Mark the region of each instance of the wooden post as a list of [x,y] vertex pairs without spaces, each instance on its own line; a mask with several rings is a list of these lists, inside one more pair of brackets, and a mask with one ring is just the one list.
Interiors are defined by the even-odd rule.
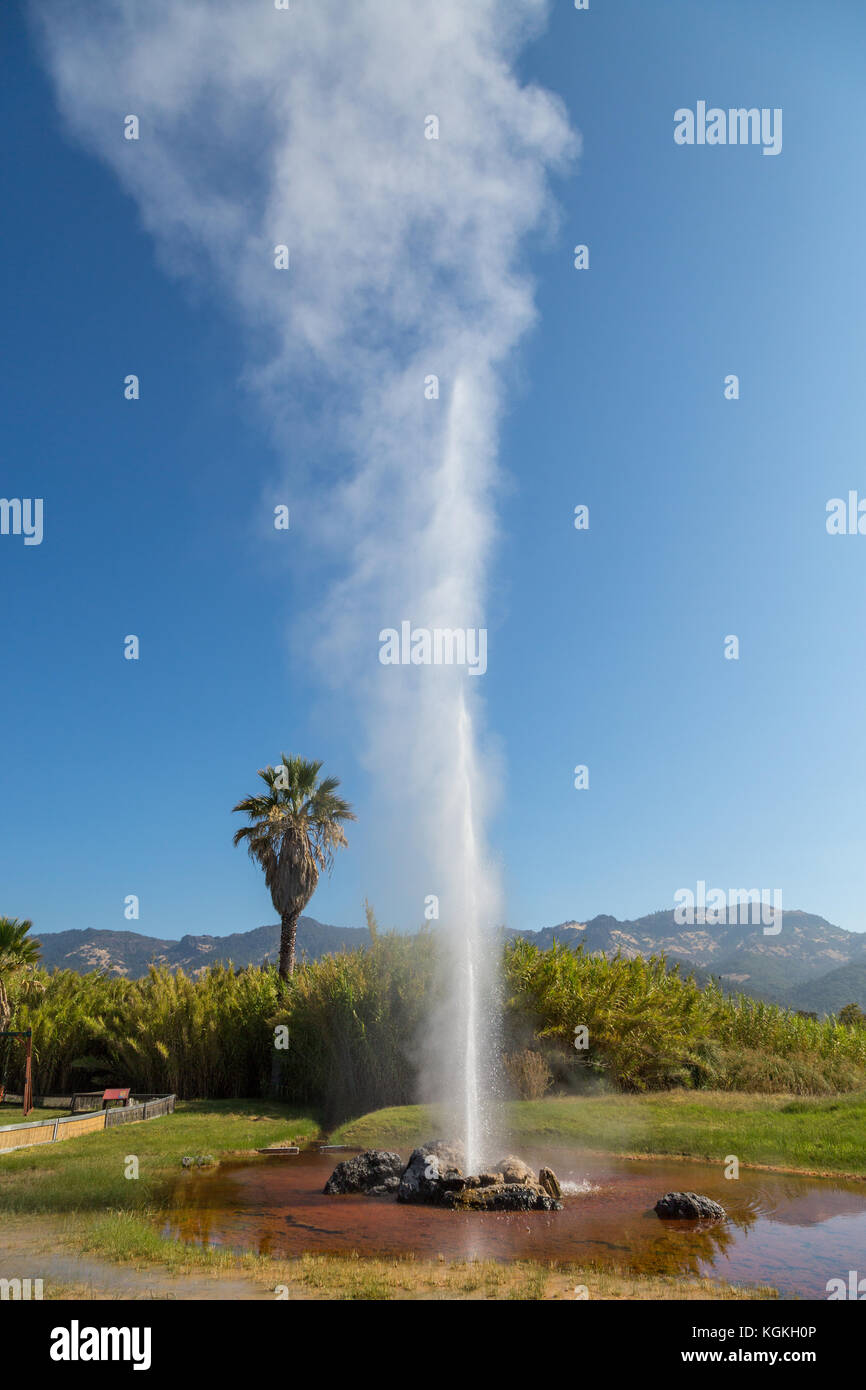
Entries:
[[33,1109],[32,1064],[32,1028],[24,1031],[6,1030],[0,1032],[0,1037],[25,1040],[25,1076],[23,1098],[23,1114],[25,1118]]
[[33,1110],[32,1063],[32,1029],[27,1029],[25,1036],[25,1079],[23,1099],[23,1113],[25,1117]]

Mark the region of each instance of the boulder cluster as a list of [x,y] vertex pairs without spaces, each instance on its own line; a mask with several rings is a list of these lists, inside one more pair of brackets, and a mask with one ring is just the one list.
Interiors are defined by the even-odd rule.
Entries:
[[398,1202],[427,1204],[462,1210],[503,1211],[559,1210],[562,1206],[560,1185],[551,1168],[542,1167],[537,1174],[519,1158],[509,1155],[487,1170],[476,1175],[464,1173],[465,1163],[462,1146],[434,1141],[414,1149],[407,1164],[396,1153],[378,1150],[366,1151],[338,1164],[324,1188],[326,1194],[365,1193],[376,1196],[395,1195]]

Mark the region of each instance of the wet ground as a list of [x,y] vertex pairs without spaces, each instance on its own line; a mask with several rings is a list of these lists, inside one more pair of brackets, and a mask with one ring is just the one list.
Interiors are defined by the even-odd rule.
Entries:
[[44,1299],[147,1300],[206,1300],[237,1301],[273,1299],[273,1293],[249,1278],[173,1272],[159,1266],[141,1269],[82,1254],[71,1249],[51,1248],[50,1221],[16,1218],[4,1221],[0,1235],[0,1257],[5,1277],[42,1281]]
[[[569,1260],[648,1273],[711,1277],[739,1284],[770,1284],[788,1297],[827,1298],[827,1281],[857,1269],[866,1275],[866,1184],[842,1179],[821,1179],[743,1170],[737,1180],[725,1180],[722,1166],[670,1160],[635,1161],[586,1155],[552,1147],[541,1152],[520,1154],[536,1168],[544,1162],[554,1168],[565,1188],[564,1210],[556,1213],[463,1213],[397,1204],[394,1200],[361,1196],[326,1197],[321,1189],[341,1155],[308,1150],[292,1158],[270,1157],[181,1174],[174,1186],[165,1233],[190,1241],[279,1256],[309,1253],[416,1254],[420,1257]],[[695,1190],[722,1202],[729,1220],[708,1225],[660,1220],[651,1207],[668,1190]]]

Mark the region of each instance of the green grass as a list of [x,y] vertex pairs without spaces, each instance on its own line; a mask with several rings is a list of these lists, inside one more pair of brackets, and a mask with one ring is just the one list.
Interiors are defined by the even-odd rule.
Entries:
[[[318,1119],[294,1106],[268,1101],[210,1101],[179,1103],[175,1114],[114,1128],[48,1145],[41,1145],[0,1156],[0,1205],[6,1213],[68,1213],[150,1210],[159,1205],[165,1180],[179,1172],[183,1155],[212,1154],[215,1158],[252,1151],[285,1138],[311,1139],[319,1133]],[[130,1155],[138,1157],[139,1179],[126,1178],[126,1158]]]
[[78,1244],[83,1251],[120,1263],[141,1267],[157,1263],[169,1272],[183,1272],[193,1270],[224,1272],[241,1269],[256,1270],[262,1265],[261,1257],[254,1254],[240,1256],[230,1250],[213,1246],[202,1246],[163,1237],[151,1216],[131,1211],[111,1211],[93,1220],[74,1224],[69,1228],[76,1232]]
[[442,1261],[423,1260],[410,1256],[397,1259],[353,1256],[304,1256],[284,1269],[283,1278],[309,1296],[343,1300],[450,1299],[542,1301],[574,1301],[577,1286],[585,1286],[591,1299],[640,1300],[688,1300],[775,1299],[777,1292],[767,1287],[739,1288],[720,1282],[660,1275],[640,1275],[629,1271],[565,1262],[542,1263],[524,1260],[503,1262],[490,1260]]
[[440,1125],[436,1118],[434,1110],[419,1104],[378,1110],[343,1124],[329,1136],[329,1142],[356,1146],[363,1149],[377,1147],[392,1147],[398,1149],[406,1149],[439,1135]]
[[[744,1165],[769,1166],[821,1173],[843,1173],[866,1177],[866,1093],[806,1100],[782,1096],[753,1096],[727,1092],[697,1092],[680,1090],[640,1096],[622,1095],[516,1102],[507,1107],[514,1143],[560,1142],[599,1152],[699,1157],[717,1161],[734,1153]],[[434,1114],[418,1105],[380,1110],[341,1125],[331,1141],[367,1147],[408,1147],[441,1131]]]
[[71,1112],[67,1109],[45,1109],[37,1108],[33,1110],[25,1117],[20,1106],[5,1105],[0,1105],[0,1127],[28,1123],[46,1122],[59,1117],[68,1117]]

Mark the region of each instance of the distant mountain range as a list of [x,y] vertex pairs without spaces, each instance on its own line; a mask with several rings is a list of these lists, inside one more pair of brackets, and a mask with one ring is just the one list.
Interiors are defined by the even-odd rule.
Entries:
[[[72,930],[56,933],[33,932],[42,944],[41,963],[47,969],[64,968],[86,973],[98,970],[110,975],[138,978],[146,974],[151,963],[193,975],[212,965],[232,963],[238,967],[278,962],[281,927],[271,925],[225,936],[187,935],[178,940],[166,940],[129,931],[93,930]],[[367,928],[342,928],[324,924],[303,915],[299,920],[296,947],[297,954],[312,959],[344,949],[351,950],[370,943]]]
[[[521,936],[544,949],[556,940],[573,948],[582,942],[585,950],[610,955],[618,951],[627,957],[665,954],[704,981],[715,975],[726,988],[821,1014],[837,1011],[851,1001],[866,1009],[866,935],[836,927],[818,915],[789,910],[782,914],[782,930],[776,935],[764,935],[761,926],[679,926],[671,908],[626,922],[602,914],[584,923],[569,921],[537,932],[506,931],[509,937]],[[175,942],[128,931],[75,930],[56,933],[36,933],[42,943],[42,962],[48,969],[67,968],[83,973],[98,970],[135,979],[145,974],[151,963],[194,974],[214,964],[232,962],[237,966],[277,962],[280,928],[276,924],[226,936],[188,935]],[[341,928],[302,915],[298,926],[297,951],[309,959],[370,943],[367,928]]]
[[569,922],[524,936],[546,947],[555,939],[573,946],[582,941],[587,952],[620,953],[627,957],[665,954],[670,962],[679,962],[702,982],[716,976],[725,988],[820,1014],[835,1012],[851,1001],[866,1009],[866,933],[855,933],[836,926],[819,916],[799,911],[783,911],[780,933],[766,936],[761,926],[679,926],[669,908],[629,922],[601,915],[585,923]]

